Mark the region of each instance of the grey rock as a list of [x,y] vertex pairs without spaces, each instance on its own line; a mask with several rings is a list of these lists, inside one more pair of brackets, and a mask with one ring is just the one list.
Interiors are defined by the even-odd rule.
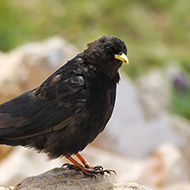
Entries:
[[46,40],[42,42],[37,42],[22,46],[7,54],[0,54],[0,102],[6,101],[26,91],[34,88],[41,84],[47,77],[59,67],[65,63],[79,52],[75,47],[67,42],[63,39],[59,37],[53,37],[53,38]]
[[30,150],[23,148],[18,147],[13,150],[7,157],[7,158],[0,162],[0,185],[8,186],[11,185],[16,185],[18,182],[31,175],[36,175],[52,168],[61,166],[63,164],[63,160],[62,159],[58,159],[50,161],[48,161],[46,156],[44,154],[40,154],[33,150]]
[[[58,159],[50,161],[48,160],[46,155],[37,153],[36,151],[17,147],[9,156],[0,163],[0,184],[6,186],[12,185],[16,185],[20,181],[27,177],[27,176],[36,175],[43,172],[55,167],[61,167],[65,163],[70,162],[66,159]],[[111,179],[116,182],[132,181],[136,181],[141,173],[143,166],[144,162],[125,158],[119,155],[112,152],[107,152],[92,146],[88,146],[81,154],[93,165],[102,165],[104,168],[113,169],[116,171],[117,175],[111,175]]]
[[173,185],[170,187],[163,189],[166,190],[189,190],[190,188],[190,184],[184,183],[179,183],[174,185]]
[[166,187],[174,186],[174,184],[182,183],[187,184],[189,183],[189,178],[188,165],[181,152],[180,149],[177,148],[169,144],[164,144],[159,147],[146,161],[140,174],[136,182],[145,184],[150,187],[158,188],[163,189]]
[[105,190],[112,189],[117,190],[121,189],[132,190],[136,189],[137,190],[150,190],[150,189],[144,186],[137,184],[132,183],[134,184],[121,183],[119,184],[111,182],[108,175],[102,175],[100,174],[95,177],[97,178],[92,178],[84,176],[85,175],[81,172],[76,172],[76,171],[63,168],[56,168],[54,169],[37,176],[27,178],[20,183],[15,186],[14,190],[45,190],[43,189],[50,190],[68,190],[100,190]]
[[[105,130],[97,139],[98,140],[94,143],[99,147],[122,154],[122,155],[127,156],[138,159],[147,157],[150,153],[154,151],[162,144],[167,142],[179,147],[185,144],[186,140],[184,136],[180,134],[173,128],[173,124],[171,120],[172,116],[171,116],[162,108],[158,109],[157,113],[156,106],[147,102],[142,103],[142,96],[146,96],[144,92],[139,93],[137,85],[126,76],[122,74],[121,76],[122,80],[118,86],[117,97],[116,103],[113,115]],[[148,118],[146,110],[144,103],[152,109],[155,109],[156,114]],[[155,97],[154,101],[157,102],[158,99]],[[161,104],[158,100],[158,105]]]

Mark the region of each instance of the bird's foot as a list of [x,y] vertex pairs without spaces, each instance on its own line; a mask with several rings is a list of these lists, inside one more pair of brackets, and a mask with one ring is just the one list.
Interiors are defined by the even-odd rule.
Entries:
[[63,164],[62,167],[67,167],[65,168],[72,169],[77,171],[81,171],[81,169],[86,176],[97,178],[96,177],[96,175],[99,174],[104,175],[106,173],[111,174],[112,172],[116,174],[116,172],[114,170],[110,169],[103,169],[103,167],[101,166],[90,166],[86,165],[86,166],[81,168],[81,167],[71,164],[65,163],[67,164]]
[[66,163],[61,166],[64,167],[67,169],[79,171],[81,171],[81,169],[77,166],[73,164]]
[[103,175],[105,173],[111,174],[113,172],[115,174],[117,173],[112,169],[105,169],[101,166],[97,165],[99,166],[92,166],[88,167],[90,166],[85,166],[85,168],[88,172],[96,174],[102,174]]

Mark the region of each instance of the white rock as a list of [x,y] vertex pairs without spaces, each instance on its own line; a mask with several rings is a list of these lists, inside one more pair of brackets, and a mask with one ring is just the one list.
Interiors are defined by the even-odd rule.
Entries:
[[187,163],[179,149],[169,144],[165,144],[165,145],[160,146],[158,150],[147,160],[137,182],[145,184],[148,186],[156,188],[162,188],[171,186],[175,184],[181,183],[185,183],[186,184],[190,182],[189,180],[189,176],[188,167]]
[[12,98],[28,90],[31,90],[39,85],[51,74],[59,67],[65,63],[79,52],[75,47],[67,42],[63,39],[59,37],[55,37],[41,42],[32,43],[30,44],[21,46],[8,54],[0,54],[0,89],[4,89],[0,91],[0,101],[2,102]]
[[143,170],[145,161],[141,160],[136,160],[128,158],[126,158],[116,153],[106,151],[92,146],[88,146],[81,154],[93,165],[100,165],[108,169],[112,169],[116,171],[116,175],[114,175],[114,174],[110,176],[114,182],[118,182],[135,181],[137,180],[142,171]]
[[164,189],[165,190],[190,190],[190,184],[183,183],[179,183],[177,184],[176,184]]
[[48,161],[46,156],[43,154],[38,154],[36,151],[23,148],[19,147],[14,150],[9,154],[7,158],[0,162],[0,184],[6,186],[14,185],[28,176],[35,175],[36,175],[54,167],[59,167],[63,164],[63,160],[59,159]]
[[171,116],[165,111],[158,112],[156,117],[154,117],[147,119],[145,112],[144,107],[140,100],[141,94],[138,93],[137,86],[127,76],[121,75],[122,80],[118,86],[117,99],[113,115],[104,132],[97,138],[96,145],[100,147],[104,148],[108,150],[117,152],[125,156],[129,156],[135,158],[144,158],[157,148],[162,144],[168,142],[176,146],[180,146],[184,145],[186,140],[184,136],[177,133],[175,129],[172,128]]
[[[65,163],[69,163],[68,159],[57,159],[50,162],[45,155],[41,153],[37,153],[36,151],[19,147],[12,151],[10,155],[0,163],[0,184],[6,186],[14,185],[28,176],[38,175],[38,174],[53,168],[56,167],[61,167]],[[111,175],[112,180],[116,182],[137,181],[138,177],[142,172],[144,161],[136,161],[131,159],[127,159],[114,153],[101,150],[92,146],[88,146],[81,154],[93,165],[102,165],[104,168],[113,169],[116,171],[117,175]]]

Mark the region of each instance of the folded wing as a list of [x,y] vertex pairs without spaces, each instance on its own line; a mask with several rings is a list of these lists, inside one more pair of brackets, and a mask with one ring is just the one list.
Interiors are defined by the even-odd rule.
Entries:
[[6,139],[12,140],[23,139],[42,134],[49,132],[53,130],[56,131],[61,129],[67,126],[71,122],[73,114],[80,112],[85,103],[86,99],[85,98],[86,94],[85,87],[85,78],[81,69],[76,66],[77,62],[74,58],[68,65],[68,63],[57,71],[51,76],[39,87],[33,90],[27,92],[1,105],[0,106],[0,143],[3,143]]

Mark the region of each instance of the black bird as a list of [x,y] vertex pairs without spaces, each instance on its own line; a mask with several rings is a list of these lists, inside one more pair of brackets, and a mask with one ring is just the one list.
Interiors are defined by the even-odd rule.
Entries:
[[[128,64],[127,52],[127,48],[124,42],[118,38],[113,36],[104,36],[99,39],[88,44],[88,48],[68,62],[54,73],[38,87],[23,94],[11,100],[0,105],[0,144],[3,144],[15,146],[19,145],[27,147],[32,147],[41,152],[47,153],[50,159],[64,156],[70,160],[74,165],[79,167],[83,172],[89,175],[96,173],[104,173],[103,167],[93,167],[78,153],[94,140],[99,133],[103,131],[112,113],[115,101],[116,91],[116,86],[120,79],[118,71],[124,61]],[[76,155],[82,163],[81,164],[72,158],[71,155]]]

